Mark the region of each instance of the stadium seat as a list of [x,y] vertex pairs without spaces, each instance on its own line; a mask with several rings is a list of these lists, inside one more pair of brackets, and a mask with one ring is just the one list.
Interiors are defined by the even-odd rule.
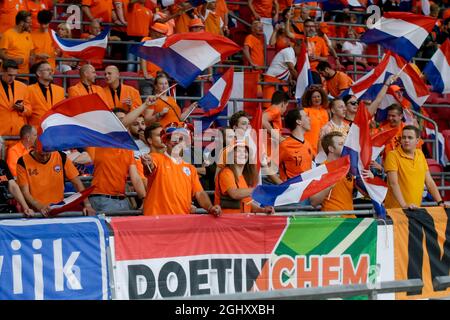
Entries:
[[105,72],[103,71],[96,71],[97,76],[96,79],[96,85],[103,87],[106,86],[106,82],[104,76],[105,78]]
[[62,77],[58,77],[63,74],[62,73],[56,70],[55,70],[54,74],[53,83],[60,86],[63,86],[64,80],[64,78]]
[[442,165],[437,162],[436,160],[429,158],[426,159],[429,169],[429,170],[432,174],[434,172],[436,173],[443,172],[443,170]]
[[[65,73],[68,76],[72,76],[65,79],[67,79],[67,88],[68,88],[74,85],[79,82],[79,70],[70,70]],[[72,77],[75,76],[77,77]]]
[[[136,79],[125,79],[124,81],[123,79],[123,84],[125,84],[133,87],[138,90],[139,90],[138,80]],[[138,77],[139,75],[135,72],[121,72],[120,74],[121,78],[126,77]]]

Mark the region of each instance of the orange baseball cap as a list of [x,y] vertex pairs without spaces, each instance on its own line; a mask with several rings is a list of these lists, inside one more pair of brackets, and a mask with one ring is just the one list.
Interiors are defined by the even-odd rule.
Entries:
[[167,34],[169,30],[169,29],[167,25],[162,23],[156,22],[150,28],[153,30],[162,34]]
[[205,27],[205,26],[201,19],[199,18],[195,18],[191,20],[189,24],[189,28],[196,27]]
[[397,85],[392,85],[391,84],[390,89],[394,92],[401,90],[401,88]]

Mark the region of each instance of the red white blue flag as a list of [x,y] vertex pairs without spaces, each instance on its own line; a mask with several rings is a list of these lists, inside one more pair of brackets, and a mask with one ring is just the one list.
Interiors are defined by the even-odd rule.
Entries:
[[301,50],[298,56],[297,66],[299,71],[296,83],[295,99],[300,100],[307,88],[313,83],[309,60],[305,45],[302,45]]
[[432,57],[430,61],[425,67],[423,71],[424,75],[426,75],[427,79],[432,86],[433,87],[433,91],[445,94],[450,93],[450,40],[448,39],[440,46]]

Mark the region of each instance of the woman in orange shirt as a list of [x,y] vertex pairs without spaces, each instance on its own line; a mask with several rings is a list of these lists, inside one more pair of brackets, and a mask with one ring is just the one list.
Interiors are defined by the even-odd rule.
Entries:
[[161,72],[156,75],[154,86],[154,94],[159,96],[154,105],[150,106],[144,113],[144,118],[147,125],[154,122],[159,122],[163,128],[164,127],[173,122],[183,122],[187,116],[193,108],[197,107],[197,101],[192,104],[182,113],[180,108],[174,98],[168,95],[167,89],[169,88],[169,83],[168,78],[166,74]]
[[220,205],[223,213],[246,213],[255,212],[274,213],[273,207],[268,207],[262,208],[257,205],[252,203],[251,194],[256,184],[256,169],[255,164],[250,164],[249,147],[244,143],[234,143],[224,150],[227,159],[225,167],[220,170],[215,179],[215,205]]
[[311,86],[304,94],[301,100],[302,106],[309,117],[311,121],[311,130],[305,133],[305,139],[309,142],[313,149],[315,154],[317,154],[319,141],[320,131],[323,126],[329,121],[328,104],[328,98],[324,90],[319,86]]

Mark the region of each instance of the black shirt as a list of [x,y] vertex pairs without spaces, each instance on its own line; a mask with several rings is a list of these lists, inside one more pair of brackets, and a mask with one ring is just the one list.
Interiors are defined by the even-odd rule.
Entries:
[[[121,84],[119,84],[119,85],[116,90],[115,90],[111,88],[110,89],[110,90],[114,104],[114,106],[120,106],[120,100],[121,88]],[[116,104],[115,97],[115,93],[117,90],[117,96],[119,100]]]
[[50,102],[53,106],[53,97],[52,92],[51,85],[50,83],[48,87],[47,87],[42,84],[39,81],[38,84],[42,92],[45,99],[47,100],[47,88],[49,89],[50,93],[50,98],[51,100]]

